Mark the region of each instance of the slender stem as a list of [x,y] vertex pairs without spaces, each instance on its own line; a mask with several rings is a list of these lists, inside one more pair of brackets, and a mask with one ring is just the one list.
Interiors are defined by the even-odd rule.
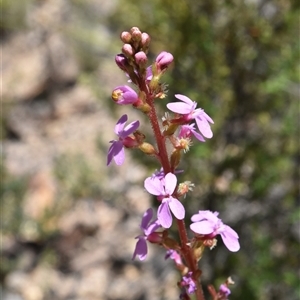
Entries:
[[[171,172],[171,167],[167,151],[165,142],[165,138],[162,134],[160,129],[156,112],[154,104],[154,96],[150,95],[146,86],[144,82],[140,80],[140,87],[146,94],[146,100],[149,105],[151,109],[148,115],[156,139],[158,150],[158,155],[165,174]],[[205,300],[200,279],[196,277],[198,269],[197,262],[194,258],[192,250],[188,245],[188,239],[185,225],[184,220],[177,220],[177,224],[181,243],[182,253],[187,264],[192,273],[195,277],[194,279],[196,283],[197,288],[195,293],[197,300]]]

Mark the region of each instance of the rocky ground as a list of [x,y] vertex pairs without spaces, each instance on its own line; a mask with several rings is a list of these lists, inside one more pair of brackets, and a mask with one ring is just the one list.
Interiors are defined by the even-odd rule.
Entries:
[[[2,91],[5,138],[3,142],[4,166],[12,178],[26,177],[28,181],[23,199],[20,199],[22,215],[18,231],[6,231],[3,235],[1,244],[3,261],[10,266],[2,275],[2,300],[48,300],[139,299],[177,299],[176,274],[170,261],[165,261],[162,250],[152,247],[146,263],[132,262],[131,258],[135,245],[134,237],[139,234],[140,217],[149,206],[150,198],[143,192],[142,183],[148,172],[131,159],[129,152],[124,166],[106,168],[106,154],[109,140],[114,139],[113,128],[118,116],[126,110],[118,109],[113,117],[108,104],[111,89],[125,80],[115,66],[112,52],[107,55],[107,31],[99,25],[98,35],[100,52],[99,63],[91,77],[98,83],[97,92],[84,79],[81,62],[68,35],[76,16],[65,0],[37,1],[29,7],[26,16],[27,28],[4,35],[2,53]],[[76,169],[76,160],[64,161],[67,157],[82,157],[97,179],[97,192],[94,197],[84,197],[84,193],[75,199],[68,199],[68,209],[61,209],[57,215],[52,213],[63,201],[62,186],[55,173],[56,162],[67,164],[67,170]],[[104,1],[101,12],[106,14],[113,9],[112,1]],[[45,214],[50,211],[53,215],[45,226],[44,222]],[[13,207],[5,201],[4,214]],[[38,230],[39,225],[43,227],[44,234]],[[17,223],[18,216],[13,216]]]

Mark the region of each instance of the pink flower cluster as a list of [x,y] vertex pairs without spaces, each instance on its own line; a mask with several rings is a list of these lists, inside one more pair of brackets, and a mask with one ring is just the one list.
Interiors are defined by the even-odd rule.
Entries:
[[[146,33],[141,32],[137,27],[132,27],[130,32],[122,31],[121,38],[123,44],[122,53],[117,55],[115,59],[117,66],[129,77],[128,85],[117,86],[112,93],[112,100],[118,105],[129,105],[140,111],[147,116],[157,144],[153,145],[146,141],[146,135],[139,129],[140,123],[138,119],[126,125],[128,118],[127,114],[122,115],[116,124],[114,131],[117,136],[116,140],[111,140],[107,156],[107,166],[113,161],[119,166],[125,162],[125,149],[138,149],[145,154],[154,157],[162,168],[144,180],[144,188],[151,195],[155,196],[158,202],[158,207],[156,215],[152,208],[147,209],[142,218],[140,226],[142,233],[136,237],[137,241],[132,259],[138,257],[141,261],[145,260],[148,254],[148,242],[162,246],[166,249],[168,257],[174,261],[177,269],[181,272],[181,278],[177,285],[181,288],[181,299],[190,299],[189,295],[196,293],[202,300],[198,280],[201,273],[195,265],[202,256],[206,247],[212,248],[216,243],[215,236],[220,235],[226,247],[232,252],[238,251],[240,247],[238,234],[218,217],[219,213],[206,210],[200,210],[191,217],[190,229],[193,237],[189,240],[184,221],[186,214],[183,201],[194,185],[189,180],[178,184],[177,174],[183,171],[176,171],[183,153],[188,152],[193,137],[202,142],[213,137],[211,126],[214,122],[210,116],[201,108],[197,108],[197,103],[186,96],[181,94],[176,94],[177,102],[169,102],[166,106],[174,115],[165,114],[160,126],[154,106],[156,99],[164,99],[166,95],[165,84],[161,83],[161,78],[173,61],[173,54],[163,51],[158,55],[153,63],[149,65],[147,55],[151,37]],[[170,236],[170,229],[175,218],[178,227],[180,242]],[[229,296],[230,292],[227,283],[220,286],[218,294],[223,300]],[[166,145],[167,139],[173,148],[168,151]]]

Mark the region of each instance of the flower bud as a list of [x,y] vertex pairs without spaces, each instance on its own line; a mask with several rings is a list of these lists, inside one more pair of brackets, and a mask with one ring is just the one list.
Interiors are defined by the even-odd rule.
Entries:
[[129,65],[127,58],[123,55],[125,54],[118,54],[117,56],[116,54],[115,61],[116,63],[120,69],[126,72]]
[[139,146],[139,149],[144,153],[149,155],[153,155],[156,154],[156,150],[155,149],[151,144],[145,142],[143,143]]
[[133,41],[138,42],[140,42],[142,37],[142,34],[139,28],[137,27],[132,27],[130,31],[131,35]]
[[125,43],[130,43],[131,41],[131,34],[129,32],[125,31],[123,31],[120,36],[120,39]]
[[127,57],[132,57],[134,53],[134,50],[130,44],[124,44],[122,48],[122,53]]
[[135,62],[142,67],[146,67],[145,66],[147,63],[147,57],[145,53],[146,52],[140,51],[136,53],[135,56]]
[[151,41],[151,39],[149,35],[150,34],[148,34],[144,32],[143,32],[141,36],[141,41],[140,43],[143,50],[147,52]]
[[165,51],[163,51],[157,56],[156,60],[156,64],[158,73],[160,73],[166,70],[169,65],[173,62],[173,56],[172,54]]
[[132,104],[138,101],[138,96],[136,92],[131,88],[129,86],[123,85],[125,86],[120,86],[115,88],[112,93],[112,98],[116,103],[121,105]]

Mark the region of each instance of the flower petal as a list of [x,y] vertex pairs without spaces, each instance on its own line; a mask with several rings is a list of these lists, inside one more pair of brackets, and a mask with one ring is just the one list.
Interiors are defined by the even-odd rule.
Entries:
[[172,224],[172,216],[170,212],[169,206],[167,202],[162,202],[158,209],[158,211],[157,216],[160,223],[162,227],[166,228],[170,228]]
[[164,190],[161,181],[156,177],[149,177],[145,179],[144,184],[145,189],[151,194],[157,196],[162,195],[164,194]]
[[167,108],[173,112],[180,114],[189,114],[192,110],[191,106],[187,105],[189,104],[178,102],[172,102],[174,103],[169,103],[167,104]]
[[132,122],[126,126],[122,132],[120,134],[121,137],[124,138],[128,136],[132,133],[138,128],[140,124],[138,120],[137,120],[133,122]]
[[202,142],[205,142],[205,140],[202,135],[197,132],[194,130],[191,131],[193,135],[194,135],[196,139]]
[[120,141],[120,143],[116,143],[116,145],[114,151],[114,156],[113,158],[116,164],[119,166],[123,164],[125,160],[125,151],[123,147],[123,145]]
[[185,211],[184,207],[180,201],[178,199],[171,197],[171,201],[169,201],[169,206],[172,212],[176,218],[180,220],[184,219],[185,215]]
[[112,143],[108,151],[107,158],[107,166],[110,164],[113,158],[114,152],[114,142],[117,142],[115,141],[111,141]]
[[208,114],[206,114],[203,110],[202,114],[202,118],[203,117],[209,122],[213,124],[214,124],[214,122]]
[[150,208],[143,214],[141,225],[140,224],[141,229],[145,230],[146,229],[147,229],[149,223],[152,218],[153,214],[153,210],[154,209]]
[[230,227],[226,225],[224,225],[225,227],[224,231],[221,234],[222,239],[225,245],[228,249],[229,250],[233,252],[237,252],[240,248],[240,245],[238,239],[238,234]]
[[202,221],[193,223],[190,225],[190,229],[196,233],[201,234],[209,234],[213,232],[214,231],[214,227],[213,225],[210,221],[204,220]]
[[158,220],[156,219],[155,221],[151,222],[148,226],[144,231],[145,236],[147,236],[148,238],[148,236],[159,228],[161,227],[161,226]]
[[145,237],[138,237],[138,240],[136,244],[135,250],[133,254],[132,260],[135,259],[135,258],[137,255],[142,262],[146,257],[147,255],[147,244],[145,239],[143,238]]
[[127,122],[128,118],[126,114],[124,114],[118,121],[115,126],[114,132],[119,136],[119,133],[122,132],[126,122]]
[[196,120],[197,126],[200,132],[203,136],[207,138],[211,138],[213,135],[213,134],[210,127],[209,123],[204,119],[204,120],[199,117],[198,117],[194,120]]
[[193,106],[194,102],[194,101],[191,100],[191,99],[184,95],[180,94],[175,94],[175,97],[180,100],[184,102],[190,106]]
[[169,173],[165,175],[165,191],[167,195],[172,195],[176,187],[177,181],[177,177],[173,173]]
[[[108,151],[107,160],[107,166],[111,163],[112,159],[114,159],[117,165],[121,165],[124,161],[125,156],[122,142],[118,141],[112,141],[112,145],[110,147]],[[123,157],[121,156],[123,155]],[[123,154],[122,153],[123,151]]]

